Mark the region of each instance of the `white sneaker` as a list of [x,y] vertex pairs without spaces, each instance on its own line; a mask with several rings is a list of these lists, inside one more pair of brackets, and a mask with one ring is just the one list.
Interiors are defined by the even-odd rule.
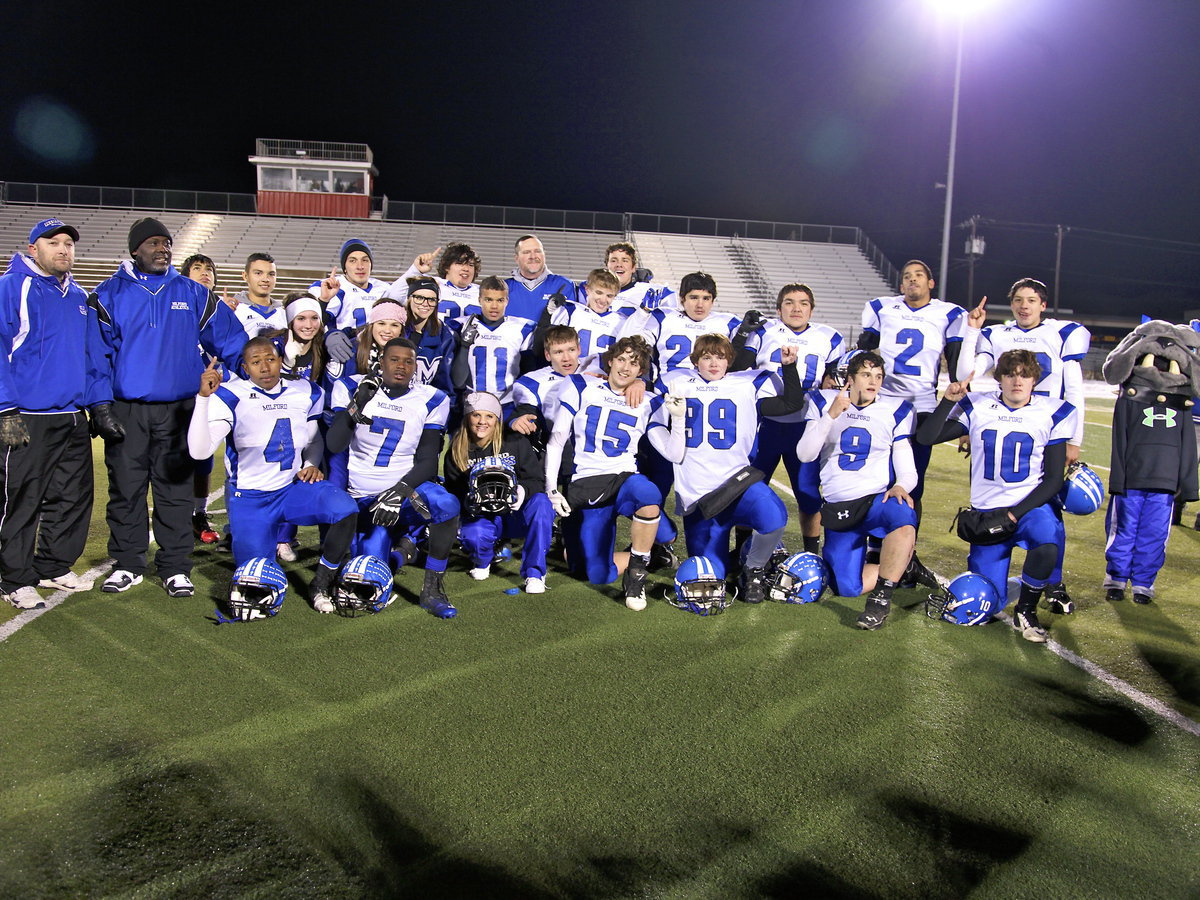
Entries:
[[297,561],[297,554],[289,542],[279,542],[277,545],[277,556],[280,561],[291,563]]
[[530,577],[525,580],[524,591],[529,594],[541,594],[546,592],[546,586],[544,578]]
[[195,591],[194,585],[187,574],[179,573],[168,578],[164,582],[164,587],[169,596],[174,597],[189,597],[194,595]]
[[490,575],[490,565],[481,567],[472,568],[469,573],[471,578],[478,581],[486,580]]
[[103,583],[101,588],[102,592],[115,593],[124,592],[143,582],[143,575],[134,575],[131,571],[118,569],[113,571]]
[[26,610],[44,606],[44,600],[33,586],[23,586],[11,592],[2,595],[14,608]]
[[43,578],[39,580],[39,587],[70,592],[79,592],[92,590],[94,586],[94,580],[85,580],[70,570],[65,573],[51,578]]
[[313,600],[313,609],[319,613],[328,614],[335,612],[335,607],[331,595],[321,592],[314,595]]
[[644,593],[637,596],[627,596],[625,599],[625,604],[630,610],[637,611],[644,611],[648,605]]

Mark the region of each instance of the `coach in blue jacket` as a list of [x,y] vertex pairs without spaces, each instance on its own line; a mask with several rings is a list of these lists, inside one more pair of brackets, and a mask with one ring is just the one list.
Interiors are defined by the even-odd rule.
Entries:
[[203,364],[198,346],[221,359],[229,370],[237,369],[246,335],[234,314],[217,296],[198,283],[182,276],[171,266],[172,238],[166,226],[150,217],[137,220],[129,230],[128,247],[133,260],[122,263],[114,275],[99,285],[88,301],[97,313],[103,360],[99,373],[102,387],[111,387],[114,416],[126,432],[123,440],[106,440],[105,458],[109,476],[107,522],[110,531],[109,552],[117,563],[101,590],[121,593],[141,582],[147,565],[148,533],[146,494],[148,485],[153,488],[154,534],[159,547],[154,561],[169,596],[191,596],[192,507],[191,484],[193,465],[187,452],[187,430]]
[[0,586],[4,599],[18,608],[29,609],[43,604],[36,587],[70,591],[89,590],[93,583],[70,570],[85,548],[92,506],[93,476],[89,429],[85,408],[97,408],[92,427],[105,427],[119,433],[106,404],[110,399],[95,377],[98,331],[96,314],[87,306],[87,294],[71,277],[78,231],[55,217],[38,222],[30,232],[28,254],[15,254],[0,281],[0,562]]

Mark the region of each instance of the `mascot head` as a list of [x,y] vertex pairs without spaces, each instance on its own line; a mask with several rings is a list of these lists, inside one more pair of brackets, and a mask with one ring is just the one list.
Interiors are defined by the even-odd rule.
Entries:
[[1103,375],[1107,383],[1134,390],[1141,389],[1190,397],[1200,395],[1200,334],[1188,325],[1176,325],[1160,320],[1151,320],[1141,324],[1123,339],[1107,357],[1103,366]]

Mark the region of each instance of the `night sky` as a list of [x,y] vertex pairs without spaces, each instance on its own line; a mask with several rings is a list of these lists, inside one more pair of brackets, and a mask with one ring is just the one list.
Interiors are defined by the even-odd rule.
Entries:
[[[109,3],[11,9],[0,42],[7,76],[0,80],[0,179],[23,181],[254,192],[250,155],[255,137],[366,142],[375,151],[379,192],[404,200],[670,213],[861,226],[896,264],[916,255],[938,264],[951,99],[956,26],[919,0],[715,4],[661,0],[651,3],[429,4],[422,13],[360,5],[249,5],[223,19],[197,7],[135,9],[118,22]],[[1064,246],[1062,304],[1083,312],[1180,317],[1200,307],[1200,53],[1200,4],[1192,0],[999,0],[967,24],[954,211],[956,224],[974,213],[1004,223],[1071,226]],[[998,224],[980,227],[989,247],[976,272],[976,293],[999,297],[1019,274],[1053,278],[1054,236],[1045,228]],[[954,262],[947,296],[965,302],[966,265]],[[952,253],[960,258],[964,234],[953,232]],[[1145,236],[1144,242],[1090,233]]]

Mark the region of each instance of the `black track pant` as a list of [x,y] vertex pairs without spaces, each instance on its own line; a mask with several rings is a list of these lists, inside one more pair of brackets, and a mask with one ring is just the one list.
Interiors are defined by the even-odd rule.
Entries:
[[149,536],[147,488],[153,488],[153,530],[158,547],[155,562],[158,574],[163,580],[179,573],[190,574],[193,539],[191,520],[194,501],[191,495],[194,464],[187,452],[187,432],[195,398],[177,401],[157,403],[114,401],[113,412],[127,431],[124,440],[106,443],[105,458],[109,476],[109,500],[107,508],[107,523],[110,531],[109,552],[116,562],[115,567],[140,575],[146,571]]
[[67,573],[85,549],[92,506],[93,472],[88,422],[83,412],[41,415],[23,414],[31,439],[26,447],[0,449],[0,588],[7,592]]

